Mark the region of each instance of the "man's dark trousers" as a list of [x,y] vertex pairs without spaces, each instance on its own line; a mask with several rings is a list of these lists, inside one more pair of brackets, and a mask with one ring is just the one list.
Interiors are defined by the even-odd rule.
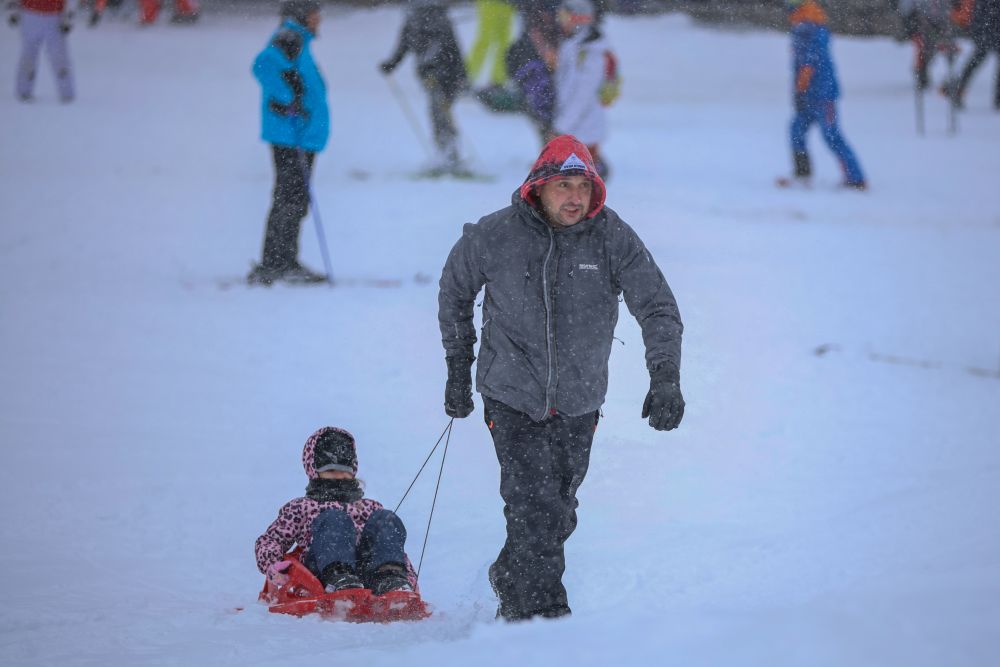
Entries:
[[540,422],[534,422],[527,415],[483,395],[486,422],[490,429],[501,470],[500,492],[505,504],[504,512],[507,523],[507,540],[490,570],[490,580],[500,600],[499,615],[510,621],[538,616],[557,616],[569,613],[567,594],[561,580],[565,567],[564,545],[576,527],[577,491],[587,472],[592,442],[598,419],[598,411],[575,417],[553,415]]
[[272,197],[272,204],[268,218],[263,250],[262,263],[264,268],[280,271],[294,267],[297,261],[301,223],[308,213],[309,199],[309,181],[315,153],[292,147],[272,145],[275,174],[275,184]]

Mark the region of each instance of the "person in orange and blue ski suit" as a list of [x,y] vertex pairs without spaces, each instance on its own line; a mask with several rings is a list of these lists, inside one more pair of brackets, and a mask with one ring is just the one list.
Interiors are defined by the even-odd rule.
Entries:
[[819,124],[824,140],[840,161],[844,174],[843,186],[861,190],[868,188],[858,160],[841,133],[838,122],[836,104],[840,94],[837,78],[829,47],[830,37],[826,14],[815,0],[785,0],[791,25],[795,114],[790,129],[796,179],[808,179],[811,175],[811,165],[806,143],[806,134],[814,123]]

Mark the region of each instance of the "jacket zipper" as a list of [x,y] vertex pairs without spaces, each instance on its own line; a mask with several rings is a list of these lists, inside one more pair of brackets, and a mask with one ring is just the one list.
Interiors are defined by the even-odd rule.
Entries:
[[554,249],[555,239],[553,230],[546,224],[550,239],[549,248],[543,264],[543,285],[544,303],[546,315],[546,339],[547,363],[547,380],[545,392],[545,404],[542,419],[549,415],[551,408],[551,392],[553,380],[554,356],[553,352],[554,344],[552,326],[551,298],[548,281],[548,265]]

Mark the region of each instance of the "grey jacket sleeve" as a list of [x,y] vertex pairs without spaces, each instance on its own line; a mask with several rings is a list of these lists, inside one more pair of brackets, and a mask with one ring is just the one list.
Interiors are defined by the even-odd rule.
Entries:
[[625,223],[618,219],[619,231],[614,235],[612,252],[618,261],[615,278],[617,286],[622,290],[628,310],[636,319],[641,327],[646,354],[647,370],[652,373],[669,365],[679,371],[680,367],[683,326],[675,298],[661,271],[637,234]]
[[463,235],[450,252],[439,282],[439,324],[446,357],[474,359],[474,346],[477,339],[473,322],[473,314],[475,298],[485,283],[485,278],[480,263],[483,254],[478,250],[479,242],[477,237],[478,227],[467,223],[464,228]]

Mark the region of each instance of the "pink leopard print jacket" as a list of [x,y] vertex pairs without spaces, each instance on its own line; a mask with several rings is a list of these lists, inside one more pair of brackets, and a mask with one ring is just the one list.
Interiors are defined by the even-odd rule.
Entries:
[[[286,553],[296,545],[307,551],[312,540],[311,527],[313,522],[321,512],[331,509],[336,509],[346,512],[352,520],[356,529],[356,545],[365,526],[373,513],[384,508],[382,504],[372,499],[364,498],[353,502],[317,501],[307,497],[299,497],[288,502],[279,509],[278,517],[255,542],[255,552],[257,565],[260,572],[264,574],[269,566],[283,559]],[[336,430],[352,435],[341,429],[323,427],[311,435],[303,448],[302,463],[308,479],[314,479],[318,477],[314,464],[315,444],[327,430]],[[417,591],[417,577],[411,562],[407,557],[407,573],[411,584]]]
[[354,523],[358,540],[367,521],[375,511],[383,508],[382,503],[366,498],[350,503],[335,502],[331,501],[321,502],[305,497],[300,497],[290,501],[281,508],[276,519],[256,541],[255,550],[257,565],[261,573],[265,573],[269,566],[283,559],[286,553],[296,545],[308,550],[312,540],[311,527],[312,523],[321,512],[331,509],[346,511]]

